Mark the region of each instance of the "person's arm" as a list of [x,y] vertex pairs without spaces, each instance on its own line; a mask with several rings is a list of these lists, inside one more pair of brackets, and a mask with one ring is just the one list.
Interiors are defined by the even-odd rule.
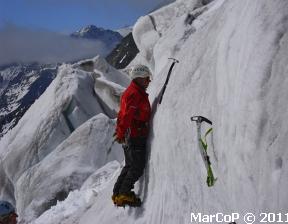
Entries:
[[121,120],[119,120],[119,130],[117,130],[117,135],[118,139],[124,139],[125,137],[125,135],[129,127],[131,127],[132,120],[134,119],[138,107],[137,102],[135,95],[130,95],[126,100],[124,103],[124,107],[123,116]]

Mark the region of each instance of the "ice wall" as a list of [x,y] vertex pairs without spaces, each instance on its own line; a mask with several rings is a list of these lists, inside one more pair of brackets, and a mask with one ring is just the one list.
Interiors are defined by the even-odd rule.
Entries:
[[[178,16],[168,19],[169,26],[157,40],[148,17],[139,20],[133,33],[140,51],[136,60],[151,63],[149,68],[153,68],[154,78],[148,91],[153,108],[154,114],[150,139],[149,159],[145,174],[136,190],[144,201],[142,208],[123,210],[114,208],[105,197],[101,197],[101,211],[97,202],[80,220],[81,224],[98,221],[102,223],[111,223],[116,220],[120,223],[191,223],[191,212],[209,214],[239,212],[242,219],[246,212],[283,212],[287,211],[287,192],[284,188],[287,184],[287,127],[285,120],[287,113],[286,104],[288,91],[286,87],[288,63],[287,48],[288,2],[284,0],[275,1],[263,0],[226,1],[216,0],[209,4]],[[206,116],[213,121],[213,133],[209,138],[209,152],[214,172],[218,179],[214,187],[208,188],[206,184],[206,171],[198,149],[196,125],[189,120],[192,115]],[[174,57],[181,61],[173,71],[161,105],[157,105],[157,98],[171,63],[167,57]],[[155,20],[155,25],[165,22]],[[245,223],[240,218],[236,223]],[[165,14],[165,8],[160,12]],[[207,130],[207,126],[202,127]]]

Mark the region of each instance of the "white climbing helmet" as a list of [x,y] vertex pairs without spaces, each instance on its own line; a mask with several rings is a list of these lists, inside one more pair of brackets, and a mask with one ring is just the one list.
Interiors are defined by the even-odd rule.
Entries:
[[142,78],[150,77],[151,79],[152,75],[148,67],[144,65],[138,64],[140,65],[137,65],[133,66],[130,72],[130,75],[132,80],[139,77]]

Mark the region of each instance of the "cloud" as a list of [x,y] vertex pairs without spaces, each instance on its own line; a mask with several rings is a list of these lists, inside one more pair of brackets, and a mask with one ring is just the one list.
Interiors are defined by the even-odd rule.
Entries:
[[38,62],[45,63],[66,62],[95,56],[99,54],[103,56],[109,53],[108,50],[102,42],[98,41],[92,41],[81,39],[75,39],[68,36],[43,30],[33,30],[6,24],[0,31],[0,65],[16,62]]

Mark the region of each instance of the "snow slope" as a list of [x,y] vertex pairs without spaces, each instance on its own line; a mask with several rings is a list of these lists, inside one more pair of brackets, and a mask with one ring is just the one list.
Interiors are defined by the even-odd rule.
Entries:
[[[92,68],[92,72],[84,71],[81,67],[83,61],[72,65],[62,65],[59,69],[57,76],[41,97],[32,105],[19,122],[16,127],[9,132],[1,139],[0,146],[1,165],[0,174],[1,184],[0,188],[1,198],[12,200],[16,200],[18,213],[21,217],[22,221],[29,222],[37,217],[59,200],[65,199],[70,191],[76,189],[98,168],[112,160],[122,161],[123,157],[120,150],[114,151],[119,145],[111,146],[115,122],[112,118],[107,117],[119,109],[112,106],[118,104],[120,94],[129,83],[129,78],[111,67],[102,58],[98,56],[90,60],[97,69]],[[106,97],[99,97],[102,92],[106,93]],[[49,184],[51,190],[46,190]],[[104,115],[107,111],[111,114]]]
[[[126,224],[191,223],[191,213],[214,214],[221,212],[225,214],[240,213],[240,220],[235,220],[237,224],[244,223],[243,217],[246,212],[272,212],[286,214],[288,207],[286,186],[288,182],[287,155],[286,147],[288,130],[285,119],[288,115],[286,107],[287,102],[288,40],[288,2],[284,0],[215,0],[208,4],[195,0],[180,0],[139,19],[133,30],[133,35],[140,52],[131,64],[142,62],[152,69],[154,77],[148,90],[153,111],[153,117],[149,141],[147,166],[143,177],[136,186],[135,190],[143,200],[143,206],[139,208],[116,209],[111,202],[111,192],[120,169],[119,162],[110,162],[90,176],[92,169],[88,169],[86,183],[82,180],[76,181],[78,185],[65,200],[52,207],[35,220],[40,213],[26,211],[20,214],[28,220],[33,220],[32,224],[66,223],[92,224],[96,223],[109,224],[117,222]],[[189,120],[192,115],[200,115],[208,117],[213,123],[213,133],[208,138],[208,150],[215,175],[218,179],[214,187],[208,188],[206,184],[206,171],[198,149],[196,125]],[[157,105],[159,92],[164,82],[171,62],[167,57],[174,57],[181,61],[174,68],[161,105]],[[74,133],[85,133],[86,128],[93,123],[109,121],[104,115],[99,115],[81,126]],[[65,148],[62,144],[77,144],[71,134],[50,156],[56,156],[58,152]],[[76,158],[71,164],[80,168],[79,173],[83,167]],[[19,205],[22,195],[17,200],[18,209],[22,212],[24,207]],[[9,161],[5,161],[5,167],[9,172]],[[208,129],[209,125],[203,125],[203,132]],[[97,139],[104,134],[97,132]],[[10,169],[10,179],[14,179]],[[58,175],[53,175],[51,179],[56,179]],[[260,222],[258,215],[256,223]],[[74,145],[71,149],[73,155]]]
[[126,26],[124,27],[117,30],[115,30],[123,36],[123,38],[127,36],[128,34],[132,32],[133,28],[133,26]]
[[[66,198],[71,190],[79,189],[90,175],[110,161],[119,160],[118,164],[122,161],[123,157],[119,148],[109,149],[112,145],[112,136],[114,132],[114,122],[102,113],[93,117],[78,128],[64,141],[39,163],[26,170],[17,181],[16,188],[16,196],[18,212],[25,221],[29,223],[31,219],[36,218],[48,208],[56,204],[57,200],[62,200]],[[28,188],[30,193],[26,193]],[[49,191],[46,190],[49,185]]]
[[23,115],[39,96],[42,94],[52,81],[56,75],[57,71],[57,65],[48,65],[33,63],[29,64],[14,64],[0,67],[0,134],[0,138],[16,125],[20,119]]

